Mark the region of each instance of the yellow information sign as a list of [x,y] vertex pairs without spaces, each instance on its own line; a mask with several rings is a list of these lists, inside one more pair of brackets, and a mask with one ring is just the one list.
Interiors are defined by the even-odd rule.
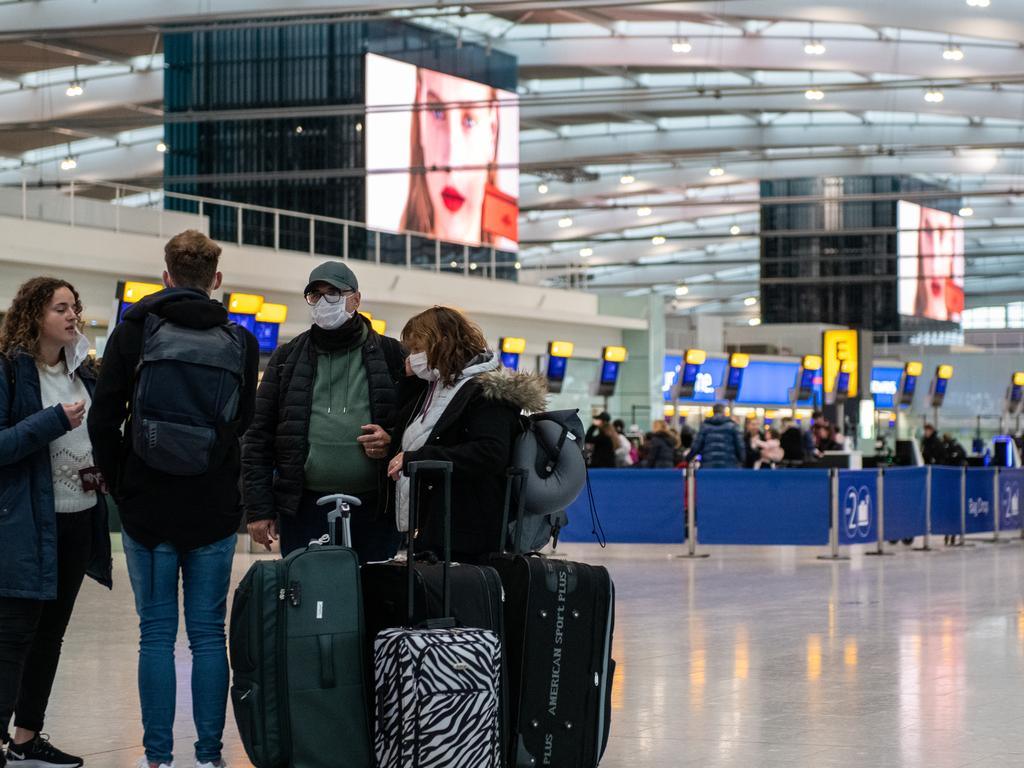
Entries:
[[854,330],[832,330],[824,332],[823,345],[823,375],[825,392],[830,393],[835,390],[836,380],[841,370],[849,373],[849,389],[848,394],[851,399],[857,397],[858,391],[858,332]]

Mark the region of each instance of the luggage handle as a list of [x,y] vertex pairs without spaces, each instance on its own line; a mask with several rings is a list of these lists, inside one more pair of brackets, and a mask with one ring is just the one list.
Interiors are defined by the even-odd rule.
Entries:
[[507,554],[508,529],[512,498],[512,490],[516,477],[519,481],[519,495],[515,517],[516,529],[515,539],[513,543],[513,554],[522,554],[522,545],[523,527],[522,522],[525,510],[525,489],[528,473],[524,468],[509,467],[506,472],[507,477],[505,502],[499,548],[500,554]]
[[329,544],[338,545],[337,530],[337,520],[342,519],[342,546],[351,548],[352,544],[351,529],[351,508],[361,506],[361,500],[355,497],[344,494],[333,494],[322,497],[317,500],[317,506],[334,505],[334,509],[328,514]]
[[409,508],[409,530],[407,556],[407,579],[408,627],[413,627],[415,608],[415,574],[414,570],[415,552],[414,540],[418,529],[419,484],[424,472],[440,472],[443,477],[443,544],[444,548],[442,590],[443,596],[441,619],[428,622],[428,628],[449,628],[455,625],[451,616],[450,585],[449,581],[451,560],[451,488],[452,462],[428,460],[409,462],[405,470],[410,479]]

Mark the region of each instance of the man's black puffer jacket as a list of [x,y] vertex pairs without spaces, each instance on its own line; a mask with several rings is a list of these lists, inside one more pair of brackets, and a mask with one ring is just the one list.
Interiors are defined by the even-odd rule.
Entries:
[[[314,383],[317,369],[317,352],[308,330],[277,349],[270,359],[257,393],[255,416],[244,438],[242,452],[243,498],[247,522],[296,515],[304,486],[304,469],[309,450],[308,437]],[[389,432],[393,429],[397,399],[396,382],[404,376],[404,356],[398,341],[378,334],[369,327],[369,321],[357,314],[358,322],[366,322],[368,335],[361,350],[369,384],[370,408],[373,422]],[[387,492],[386,461],[380,461],[379,489],[384,499]]]

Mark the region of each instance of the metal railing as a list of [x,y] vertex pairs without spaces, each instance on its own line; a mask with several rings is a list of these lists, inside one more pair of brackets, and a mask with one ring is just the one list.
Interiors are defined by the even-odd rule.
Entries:
[[[241,246],[256,246],[320,256],[351,258],[416,270],[515,281],[520,267],[517,255],[489,245],[474,246],[442,240],[421,232],[376,230],[358,221],[108,181],[72,181],[61,187],[36,188],[23,181],[19,187],[0,186],[0,190],[18,191],[14,196],[0,194],[0,215],[137,234],[148,234],[163,238],[189,227],[200,229],[215,239]],[[158,207],[128,205],[127,200],[159,192]]]

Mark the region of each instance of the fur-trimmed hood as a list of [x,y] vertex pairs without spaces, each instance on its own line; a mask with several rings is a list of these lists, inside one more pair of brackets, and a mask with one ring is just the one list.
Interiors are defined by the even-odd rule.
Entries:
[[475,379],[480,385],[482,395],[487,399],[508,402],[529,414],[546,411],[548,395],[545,377],[539,374],[513,371],[506,368],[501,367],[477,375]]

